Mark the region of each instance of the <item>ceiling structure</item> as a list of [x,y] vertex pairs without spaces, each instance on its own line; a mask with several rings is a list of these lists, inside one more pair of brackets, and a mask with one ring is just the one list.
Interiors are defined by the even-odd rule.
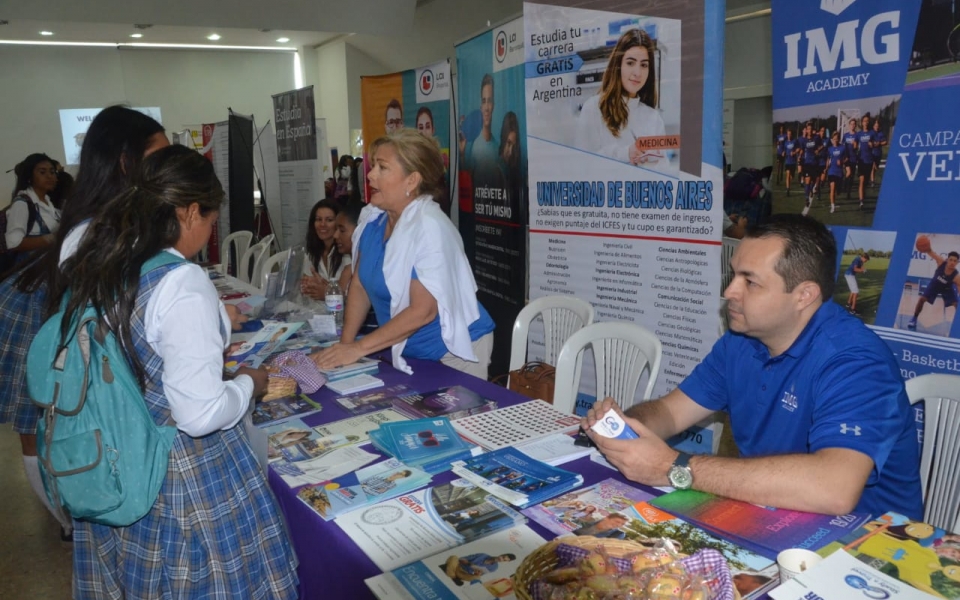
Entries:
[[[417,8],[439,0],[314,0],[168,0],[149,2],[137,0],[0,0],[0,28],[0,40],[14,40],[30,42],[57,42],[195,44],[214,46],[249,46],[286,48],[315,47],[345,34],[360,34],[365,46],[378,36],[396,36],[413,31]],[[726,0],[727,14],[741,14],[770,7],[770,0]],[[219,40],[210,42],[206,37],[214,33],[220,36]],[[453,2],[485,2],[485,0],[446,0]],[[53,35],[43,36],[39,31],[50,31]],[[150,26],[140,30],[135,24]],[[142,37],[132,38],[138,32]]]

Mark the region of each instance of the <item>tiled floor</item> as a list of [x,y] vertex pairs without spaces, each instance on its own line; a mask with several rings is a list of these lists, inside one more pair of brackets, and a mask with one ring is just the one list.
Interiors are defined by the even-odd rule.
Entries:
[[0,426],[0,598],[7,600],[57,600],[70,598],[72,565],[71,546],[60,541],[58,523],[44,508],[31,489],[23,469],[19,436],[5,424]]

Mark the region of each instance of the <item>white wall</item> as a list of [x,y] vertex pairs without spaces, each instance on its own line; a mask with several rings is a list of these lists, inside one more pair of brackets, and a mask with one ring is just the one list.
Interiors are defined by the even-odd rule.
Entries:
[[[365,76],[382,74],[391,72],[390,68],[348,43],[346,47],[347,81],[349,124],[350,129],[360,129],[362,125],[361,100],[361,77]],[[423,65],[415,65],[418,67]]]
[[[761,168],[772,164],[772,68],[771,17],[767,15],[729,23],[725,27],[724,70],[724,100],[732,100],[734,104],[734,129],[732,159],[731,165],[734,172],[741,167]],[[751,8],[765,8],[760,6]]]
[[326,119],[329,146],[338,148],[339,155],[349,151],[349,105],[348,101],[346,51],[345,43],[341,40],[323,46],[317,50],[317,62],[319,73],[318,86],[315,90],[315,96],[317,116]]
[[66,47],[38,47],[0,46],[0,134],[4,143],[0,144],[0,205],[6,204],[15,181],[13,173],[4,173],[31,152],[44,152],[58,160],[63,160],[63,148],[58,110],[64,108],[96,108],[118,103],[127,103],[133,106],[160,106],[163,124],[169,133],[185,125],[225,120],[229,106],[239,113],[254,114],[260,127],[272,116],[272,94],[293,89],[293,53],[231,51],[193,51]]

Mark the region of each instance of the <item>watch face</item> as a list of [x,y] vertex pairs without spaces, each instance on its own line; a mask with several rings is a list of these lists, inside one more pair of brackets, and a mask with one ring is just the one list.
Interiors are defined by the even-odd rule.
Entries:
[[673,466],[668,473],[668,478],[673,486],[678,489],[689,489],[692,485],[693,478],[691,470],[687,467]]

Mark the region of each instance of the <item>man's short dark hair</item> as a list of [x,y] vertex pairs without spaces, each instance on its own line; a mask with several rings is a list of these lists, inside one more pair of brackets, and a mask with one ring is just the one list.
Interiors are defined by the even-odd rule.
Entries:
[[954,257],[960,260],[960,253],[959,253],[955,251],[952,251],[948,253],[948,258],[950,257]]
[[762,238],[777,237],[783,239],[785,243],[784,249],[775,266],[775,271],[784,279],[786,292],[790,292],[802,282],[811,281],[819,286],[823,302],[829,300],[834,292],[837,251],[835,239],[828,229],[821,223],[812,218],[794,214],[779,214],[771,217],[765,224],[749,227],[744,238]]
[[482,94],[482,88],[489,85],[492,91],[494,90],[494,80],[491,74],[488,73],[483,76],[480,89]]

